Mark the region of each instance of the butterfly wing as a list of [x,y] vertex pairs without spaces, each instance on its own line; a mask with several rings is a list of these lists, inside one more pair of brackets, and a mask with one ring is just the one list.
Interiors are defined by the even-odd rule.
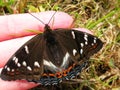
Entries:
[[[98,38],[89,34],[74,30],[58,29],[52,32],[48,25],[45,26],[45,31],[43,34],[39,34],[34,37],[26,43],[12,56],[8,62],[4,67],[1,74],[1,78],[5,80],[13,80],[24,79],[29,81],[33,81],[39,83],[40,83],[43,85],[51,85],[58,84],[61,80],[65,79],[63,78],[70,79],[76,76],[85,66],[87,62],[85,61],[92,55],[101,49],[103,44]],[[80,62],[80,64],[76,64],[75,62]]]
[[43,52],[43,47],[44,49],[43,45],[44,47],[43,39],[41,34],[37,35],[23,45],[9,60],[4,67],[1,73],[1,78],[4,80],[15,80],[24,79],[29,81],[34,80],[38,80],[40,77],[43,71],[43,59],[42,61],[43,55],[42,56]]
[[51,41],[45,44],[46,45],[44,51],[45,51],[44,56],[44,71],[45,75],[42,76],[41,79],[43,85],[51,85],[59,83],[61,80],[66,79],[68,80],[74,77],[85,67],[90,56],[97,52],[101,49],[103,44],[101,40],[94,36],[86,33],[74,30],[57,29],[57,30],[51,32],[53,33],[45,36],[50,36],[48,41]]
[[71,30],[73,29],[69,30],[58,29],[54,32],[57,33],[56,38],[60,39],[59,40],[59,43],[63,46],[73,59],[75,62],[83,60],[88,60],[90,56],[94,54],[99,51],[102,47],[103,46],[103,42],[95,36],[92,35],[87,33],[76,30]]

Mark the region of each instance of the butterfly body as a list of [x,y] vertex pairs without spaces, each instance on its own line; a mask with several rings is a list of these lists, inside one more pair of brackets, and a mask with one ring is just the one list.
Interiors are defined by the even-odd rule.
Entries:
[[88,60],[90,56],[97,52],[102,48],[103,44],[101,40],[94,36],[87,33],[71,29],[72,30],[62,29],[51,30],[51,29],[46,23],[44,30],[45,30],[43,34],[39,34],[34,37],[23,45],[16,53],[12,56],[4,67],[1,74],[1,78],[4,80],[10,80],[8,81],[15,80],[20,80],[24,79],[31,82],[39,83],[42,85],[54,85],[59,83],[63,81],[61,80],[68,80],[75,77],[86,65]]

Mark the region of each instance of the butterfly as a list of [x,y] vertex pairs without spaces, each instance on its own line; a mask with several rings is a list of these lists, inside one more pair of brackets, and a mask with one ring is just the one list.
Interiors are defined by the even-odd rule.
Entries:
[[91,56],[96,53],[102,48],[103,44],[103,42],[98,38],[97,37],[87,33],[72,29],[65,29],[61,28],[53,30],[52,30],[48,24],[45,24],[44,31],[45,32],[41,33],[38,34],[27,42],[22,46],[16,52],[8,61],[4,67],[1,73],[1,78],[4,80],[10,81],[15,80],[26,80],[30,82],[33,82],[38,83],[42,85],[54,85],[58,84],[64,80],[69,80],[73,78],[81,72],[82,70],[87,64],[90,57]]

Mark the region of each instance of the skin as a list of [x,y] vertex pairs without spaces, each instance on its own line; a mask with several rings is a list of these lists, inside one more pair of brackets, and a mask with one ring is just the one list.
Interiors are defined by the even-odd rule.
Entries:
[[[37,20],[32,16],[28,14],[18,14],[16,15],[12,15],[0,16],[0,49],[0,71],[1,71],[3,67],[9,59],[21,46],[22,45],[27,41],[34,36],[35,32],[31,32],[27,30],[38,30],[42,32],[44,27],[44,24]],[[3,90],[26,90],[34,87],[38,85],[38,84],[33,83],[25,81],[26,80],[9,81],[5,81],[1,79],[0,80],[0,89]],[[72,24],[73,20],[72,17],[67,14],[63,12],[57,12],[53,18],[55,19],[50,21],[52,22],[48,25],[50,25],[52,29],[59,28],[70,28]],[[54,13],[53,11],[47,11],[49,12],[44,12],[37,14],[33,14],[38,18],[42,20],[45,24],[49,21],[51,17]],[[80,28],[76,30],[79,30],[90,33],[91,32],[85,29]]]

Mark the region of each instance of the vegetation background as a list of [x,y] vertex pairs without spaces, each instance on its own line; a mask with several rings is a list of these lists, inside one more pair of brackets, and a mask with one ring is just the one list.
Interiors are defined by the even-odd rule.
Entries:
[[75,20],[75,27],[77,27],[86,28],[90,30],[104,42],[104,45],[101,51],[95,55],[90,59],[90,65],[84,70],[81,73],[76,79],[72,80],[69,82],[65,82],[60,85],[56,87],[54,86],[50,87],[41,87],[39,86],[31,90],[48,90],[48,88],[52,90],[101,90],[120,90],[120,0],[0,0],[0,15],[13,14],[26,13],[28,10],[32,12],[50,11],[52,10],[65,12],[71,15]]

